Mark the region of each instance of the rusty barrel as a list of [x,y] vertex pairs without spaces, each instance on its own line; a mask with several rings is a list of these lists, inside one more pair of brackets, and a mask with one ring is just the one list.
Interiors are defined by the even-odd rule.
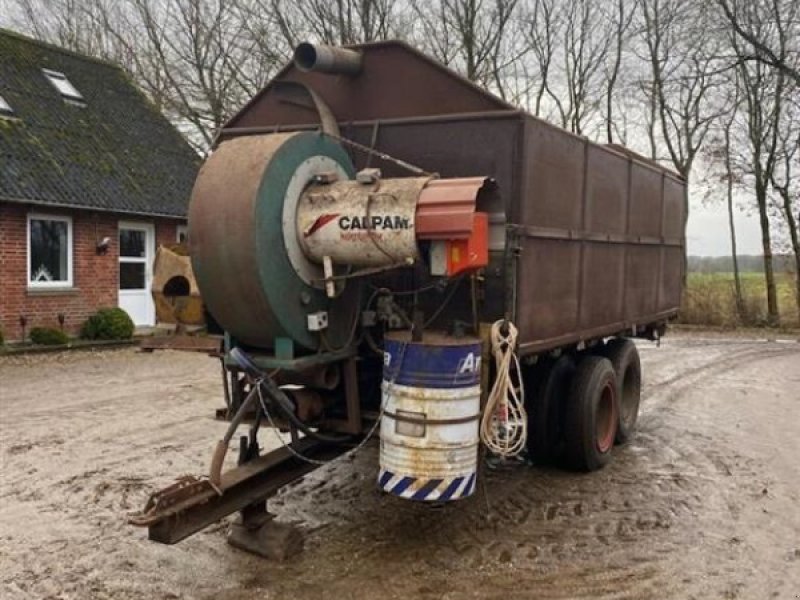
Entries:
[[411,341],[409,333],[388,333],[384,343],[383,417],[380,432],[381,437],[379,487],[390,494],[417,501],[446,502],[470,496],[475,491],[479,435],[480,403],[480,368],[481,346],[478,338],[449,336],[427,332],[420,343]]

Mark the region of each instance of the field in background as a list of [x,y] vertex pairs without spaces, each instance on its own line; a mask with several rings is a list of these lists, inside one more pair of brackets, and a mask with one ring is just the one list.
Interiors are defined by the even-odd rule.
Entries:
[[[743,305],[743,315],[737,315],[735,298],[733,273],[702,273],[690,272],[678,322],[689,324],[727,327],[748,326],[761,326],[766,324],[767,307],[764,277],[762,273],[749,272],[741,274]],[[792,273],[776,273],[779,308],[782,327],[800,327],[797,310],[795,285]]]

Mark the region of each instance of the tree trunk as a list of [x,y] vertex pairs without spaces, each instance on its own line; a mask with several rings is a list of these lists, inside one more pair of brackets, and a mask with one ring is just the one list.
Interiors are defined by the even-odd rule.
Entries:
[[795,287],[796,303],[798,315],[798,322],[800,325],[800,247],[795,250]]
[[745,320],[740,274],[738,260],[736,234],[734,216],[733,193],[733,184],[730,178],[728,180],[727,203],[728,214],[731,244],[731,252],[734,277],[734,283],[735,303],[738,319],[741,323]]
[[771,242],[770,225],[767,210],[767,191],[765,187],[757,182],[756,189],[756,198],[758,205],[762,238],[763,258],[767,300],[767,325],[771,327],[775,327],[779,325],[780,318],[777,300],[777,289],[775,280]]
[[738,260],[737,245],[734,214],[733,189],[733,177],[731,161],[730,128],[730,124],[725,130],[724,134],[725,140],[725,162],[727,185],[727,205],[731,245],[731,252],[734,277],[734,283],[735,303],[738,321],[743,324],[745,317]]
[[798,222],[794,214],[788,184],[785,189],[779,189],[783,202],[791,244],[794,256],[795,268],[795,287],[796,301],[798,316],[798,323],[800,323],[800,234],[798,231]]

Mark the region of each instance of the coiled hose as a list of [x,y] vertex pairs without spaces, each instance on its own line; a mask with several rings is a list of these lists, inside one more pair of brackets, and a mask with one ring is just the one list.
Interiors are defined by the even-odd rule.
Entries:
[[524,405],[524,391],[519,360],[515,350],[517,342],[518,330],[510,321],[498,320],[492,325],[490,334],[491,348],[495,360],[496,378],[488,398],[481,421],[480,436],[483,443],[491,453],[503,457],[514,457],[520,454],[527,445],[527,416]]

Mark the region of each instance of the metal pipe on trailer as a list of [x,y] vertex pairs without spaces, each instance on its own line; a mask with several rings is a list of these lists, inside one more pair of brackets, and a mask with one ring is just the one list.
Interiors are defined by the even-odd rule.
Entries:
[[294,63],[300,71],[355,76],[362,71],[362,56],[360,52],[344,48],[325,45],[319,45],[303,42],[296,47],[294,53]]

